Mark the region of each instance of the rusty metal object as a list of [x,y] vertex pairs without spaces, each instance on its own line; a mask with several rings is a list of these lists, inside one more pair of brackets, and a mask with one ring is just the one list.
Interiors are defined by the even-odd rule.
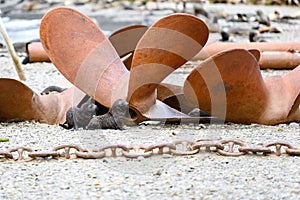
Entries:
[[54,124],[63,123],[65,120],[65,114],[68,109],[72,106],[73,92],[73,88],[70,88],[62,92],[57,94],[51,93],[48,95],[39,95],[35,93],[28,87],[21,82],[13,79],[5,78],[0,78],[0,121],[3,122],[17,121],[30,120],[34,120],[50,124]]
[[184,118],[188,117],[183,114],[156,100],[157,95],[156,90],[158,86],[164,78],[196,54],[205,44],[208,38],[208,29],[204,22],[193,16],[185,14],[175,14],[163,18],[156,22],[148,29],[139,42],[134,53],[132,63],[129,80],[127,100],[129,101],[131,108],[137,112],[140,115],[149,119],[165,119],[170,118],[175,119]]
[[[127,146],[125,145],[119,144],[121,145],[117,144],[114,144],[116,145],[107,145],[102,147],[97,150],[100,152],[104,152],[106,157],[116,157],[124,154],[122,153],[125,151],[127,151],[128,153],[129,150]],[[107,150],[110,150],[110,153],[107,152]],[[118,151],[119,150],[121,151]]]
[[191,72],[186,81],[184,87],[184,93],[187,98],[200,108],[212,115],[232,122],[249,124],[250,123],[257,123],[270,125],[300,120],[300,67],[296,68],[282,77],[276,76],[263,79],[257,62],[257,58],[250,52],[244,49],[235,49],[222,52],[207,59]]
[[70,159],[71,157],[71,149],[75,149],[75,151],[84,152],[88,151],[84,148],[78,145],[74,144],[62,144],[64,145],[60,145],[53,148],[52,151],[56,151],[55,152],[59,151],[63,149],[64,151],[64,155],[66,159]]
[[10,152],[6,150],[7,151],[0,151],[0,156],[4,156],[2,157],[9,159],[13,159],[13,156],[11,152],[10,154]]
[[58,152],[54,151],[38,151],[33,152],[29,152],[28,155],[29,157],[34,158],[40,157],[43,158],[51,157],[54,158],[59,156]]
[[264,145],[268,148],[274,146],[275,148],[275,153],[278,157],[279,156],[282,154],[281,149],[283,147],[288,147],[286,148],[290,149],[294,147],[289,143],[284,141],[275,141],[277,142],[272,142]]
[[183,87],[181,86],[170,84],[162,83],[158,85],[157,90],[157,99],[168,105],[173,108],[184,113],[189,113],[192,109],[196,108],[185,98],[183,91]]
[[270,149],[266,147],[258,147],[252,146],[254,147],[249,146],[249,147],[242,146],[237,149],[241,152],[249,153],[252,152],[254,154],[261,153],[266,154],[270,154],[272,152],[271,149]]
[[140,39],[144,34],[147,31],[148,27],[143,25],[131,25],[133,26],[128,26],[114,32],[109,36],[109,39],[112,44],[115,48],[120,57],[123,57],[129,53],[132,53],[135,49],[137,44]]
[[282,52],[276,51],[266,51],[261,53],[261,58],[259,61],[259,65],[261,69],[271,68],[272,69],[293,69],[300,65],[300,54],[296,52],[286,51],[280,51]]
[[274,69],[292,69],[300,65],[300,56],[298,53],[300,49],[300,43],[294,42],[273,42],[263,43],[259,42],[253,43],[228,43],[214,42],[216,43],[211,43],[205,46],[196,56],[191,59],[194,60],[204,60],[211,56],[220,52],[237,48],[241,48],[249,50],[250,49],[258,49],[261,53],[261,57],[259,61],[259,65],[261,69],[271,68]]
[[29,152],[29,153],[33,151],[33,149],[28,147],[20,146],[16,146],[18,147],[11,148],[7,151],[10,153],[17,152],[18,156],[16,159],[18,161],[30,161],[34,158],[27,157],[29,158],[25,158],[24,153],[25,152]]
[[176,145],[172,143],[162,143],[160,144],[155,144],[151,145],[146,148],[145,152],[152,151],[152,155],[155,154],[169,154],[171,153],[171,149],[175,150],[176,149]]
[[262,42],[242,43],[234,43],[218,42],[214,42],[216,43],[211,43],[205,46],[197,55],[192,58],[192,60],[203,60],[218,53],[226,50],[235,49],[241,49],[239,48],[246,49],[256,49],[262,52],[268,51],[275,52],[281,51],[285,52],[293,50],[295,51],[300,50],[300,43],[298,42]]
[[128,69],[130,69],[132,60],[133,53],[135,49],[137,44],[142,36],[147,31],[148,27],[143,25],[131,25],[133,26],[128,26],[116,31],[109,36],[109,39],[112,44],[121,58],[131,53],[124,63],[124,60],[123,62],[127,68]]
[[192,155],[197,154],[200,150],[200,148],[193,148],[194,141],[183,140],[172,142],[174,143],[176,148],[174,149],[170,149],[170,152],[174,155],[181,156],[188,155]]
[[[131,72],[128,71],[120,59],[115,49],[99,28],[86,16],[70,8],[56,8],[47,13],[42,20],[40,29],[41,31],[41,40],[46,51],[54,64],[67,79],[98,102],[107,107],[111,107],[113,103],[118,99],[128,99],[131,109],[135,111],[137,123],[148,119],[163,120],[171,118],[171,120],[178,120],[182,118],[195,119],[188,116],[156,100],[156,87],[167,75],[183,64],[197,53],[206,43],[208,36],[208,30],[204,22],[191,15],[183,14],[177,14],[163,18],[149,28],[139,42],[132,60]],[[72,45],[72,51],[68,50]],[[150,85],[147,81],[151,81]],[[146,85],[150,86],[150,90]]]
[[[109,39],[112,44],[121,58],[133,52],[139,40],[145,32],[147,29],[147,27],[143,25],[132,25],[123,28],[112,33],[109,37]],[[23,64],[35,62],[51,62],[51,61],[42,45],[42,43],[37,41],[33,41],[35,42],[28,42],[26,45],[26,51],[28,58],[26,59],[26,63],[23,63]],[[130,60],[129,64],[125,64],[128,69],[130,69],[131,62]],[[132,55],[129,57],[132,58]]]
[[129,72],[122,62],[113,46],[96,24],[86,16],[79,12],[71,8],[59,7],[48,12],[41,21],[40,32],[41,41],[45,50],[53,63],[62,74],[72,83],[101,104],[107,107],[111,107],[114,101],[118,99],[126,99],[127,87]]
[[75,151],[75,155],[79,158],[92,159],[97,159],[105,157],[105,152],[101,152],[93,151],[86,150],[83,152],[79,151]]
[[51,62],[51,61],[44,49],[41,42],[30,42],[26,44],[26,47],[27,59],[24,60],[23,63],[24,64],[36,62]]
[[224,147],[221,148],[223,149],[218,148],[217,151],[220,154],[224,156],[240,156],[246,154],[246,152],[241,151],[240,152],[238,148],[237,150],[239,151],[235,152],[234,145],[237,145],[244,148],[245,144],[243,141],[235,139],[226,139],[219,141],[219,144],[225,146],[223,145],[228,144],[228,148],[226,151]]
[[[143,144],[134,145],[112,144],[106,145],[99,148],[92,149],[88,149],[75,144],[66,144],[57,146],[50,150],[34,150],[29,147],[19,146],[7,149],[8,150],[0,150],[0,158],[3,163],[2,159],[20,161],[33,161],[36,157],[54,159],[74,159],[78,158],[87,159],[98,159],[107,158],[124,157],[134,159],[142,157],[146,158],[154,156],[166,154],[174,156],[182,156],[198,154],[202,152],[202,147],[205,148],[205,152],[216,153],[223,156],[239,156],[256,154],[258,156],[300,156],[300,148],[293,145],[285,141],[277,141],[260,145],[249,145],[239,139],[226,139],[214,140],[205,138],[201,138],[193,141],[181,140],[170,142],[155,143],[148,146]],[[17,151],[17,156],[12,155]],[[275,151],[271,150],[275,146]],[[287,148],[282,148],[283,146]]]

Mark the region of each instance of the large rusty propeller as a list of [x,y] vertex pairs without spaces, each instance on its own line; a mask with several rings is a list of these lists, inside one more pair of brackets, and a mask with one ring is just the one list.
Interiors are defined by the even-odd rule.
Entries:
[[[65,92],[59,93],[51,93],[47,95],[40,95],[36,93],[30,88],[21,82],[13,79],[1,78],[0,81],[0,122],[18,121],[29,120],[33,120],[50,124],[60,124],[65,123],[66,113],[69,108],[80,103],[84,95],[77,88],[73,87],[68,88]],[[118,53],[124,56],[133,52],[137,43],[141,36],[148,28],[140,24],[123,28],[113,33],[109,38],[109,39],[114,46]],[[40,47],[41,43],[35,42],[32,47],[38,47],[37,50],[43,50],[41,51],[36,51],[40,54],[47,55],[43,48]],[[36,55],[34,50],[32,59],[34,60]],[[124,41],[128,42],[125,45]]]
[[284,76],[275,76],[263,78],[259,69],[258,63],[259,55],[259,51],[250,51],[243,49],[234,49],[219,53],[207,59],[191,72],[184,85],[184,95],[196,106],[213,115],[231,122],[244,123],[276,124],[281,123],[300,120],[300,66],[299,66]]
[[100,103],[109,108],[115,100],[119,98],[127,99],[129,101],[131,108],[137,112],[138,116],[137,122],[147,119],[160,119],[188,117],[188,116],[156,100],[156,89],[158,84],[168,75],[198,53],[205,44],[208,37],[208,30],[206,25],[199,19],[191,15],[185,14],[176,14],[162,18],[154,24],[144,33],[135,50],[132,61],[130,74],[120,59],[118,54],[112,45],[99,28],[89,18],[77,11],[69,8],[57,8],[48,12],[43,18],[40,29],[41,35],[41,40],[46,51],[52,62],[67,79],[80,89]]
[[[217,54],[205,60],[190,73],[183,87],[161,83],[171,73],[197,54],[205,44],[208,38],[208,30],[205,24],[198,18],[187,14],[176,14],[165,17],[159,20],[148,29],[142,26],[129,27],[115,33],[108,39],[97,25],[92,22],[88,17],[73,9],[63,7],[50,10],[42,20],[40,30],[43,47],[50,59],[58,69],[70,82],[104,106],[111,107],[114,101],[120,98],[127,99],[136,115],[136,123],[145,120],[200,120],[197,117],[193,118],[179,111],[188,110],[197,107],[220,119],[240,123],[250,123],[273,124],[300,120],[300,66],[284,76],[278,76],[262,78],[258,64],[260,57],[260,52],[256,50],[232,49]],[[11,79],[0,79],[0,121],[21,120],[36,120],[51,124],[64,122],[65,112],[74,102],[74,88],[70,88],[62,93],[39,96],[22,83]],[[123,63],[120,57],[127,56]],[[172,102],[175,98],[178,104]]]

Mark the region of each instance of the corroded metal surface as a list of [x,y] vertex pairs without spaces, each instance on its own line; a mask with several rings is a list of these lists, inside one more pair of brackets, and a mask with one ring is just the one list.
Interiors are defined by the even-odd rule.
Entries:
[[[272,50],[284,50],[288,48],[290,53],[297,52],[297,43],[285,43],[276,47],[262,44],[253,44],[243,47],[248,49],[229,49],[206,59],[195,69],[189,75],[183,88],[172,85],[162,85],[161,82],[171,73],[197,54],[201,50],[207,53],[207,48],[214,44],[208,45],[206,49],[202,47],[206,44],[208,37],[208,29],[204,22],[194,16],[186,14],[176,14],[161,18],[148,29],[143,26],[134,26],[125,28],[112,34],[111,39],[115,43],[116,49],[96,24],[86,16],[73,9],[60,7],[49,11],[44,17],[41,24],[41,39],[43,46],[51,60],[61,73],[78,88],[104,106],[109,108],[118,99],[126,99],[133,114],[133,118],[136,123],[146,120],[189,121],[198,120],[202,117],[191,117],[184,113],[192,108],[199,108],[219,119],[239,123],[246,123],[275,124],[300,120],[299,96],[300,90],[300,66],[282,77],[270,77],[263,79],[260,72],[259,63],[263,57],[260,53],[267,46]],[[24,93],[29,92],[26,97],[29,104],[25,106],[29,114],[29,118],[48,123],[60,123],[66,110],[70,103],[73,94],[71,89],[58,95],[37,96],[27,88]],[[130,72],[119,57],[128,54],[134,54],[126,63],[130,65]],[[130,44],[123,48],[120,41],[124,41],[126,34]],[[36,96],[34,104],[29,100],[30,96]],[[139,34],[130,38],[136,30]],[[38,108],[32,108],[32,104]],[[176,105],[173,100],[178,101]]]
[[185,82],[184,91],[185,96],[196,105],[205,111],[213,115],[231,122],[244,123],[276,124],[281,123],[300,120],[299,93],[300,95],[300,66],[281,77],[277,76],[263,78],[259,69],[257,59],[252,53],[244,49],[234,49],[222,52],[204,61],[196,68],[192,71]]
[[52,93],[48,95],[39,95],[34,92],[28,87],[21,82],[13,79],[1,78],[0,81],[0,121],[2,122],[30,120],[34,120],[45,123],[52,124],[63,123],[65,120],[65,114],[68,108],[72,106],[73,89],[71,88],[61,93],[57,94]]
[[[0,151],[0,160],[14,160],[20,162],[32,161],[38,158],[67,159],[74,159],[78,158],[87,159],[98,159],[107,158],[124,157],[132,159],[143,158],[147,158],[152,156],[163,155],[185,156],[199,154],[202,152],[216,153],[223,156],[236,156],[251,155],[270,156],[274,155],[279,156],[300,156],[300,149],[288,142],[284,141],[276,141],[261,145],[249,145],[239,139],[228,139],[214,140],[203,138],[192,141],[186,140],[182,140],[166,143],[165,142],[148,145],[141,144],[135,145],[112,144],[94,148],[92,149],[88,149],[79,145],[73,144],[65,144],[54,147],[52,150],[43,150],[37,151],[29,147],[19,146],[5,150]],[[17,151],[17,155],[13,153]]]
[[257,49],[262,52],[270,52],[268,51],[275,52],[279,52],[277,51],[286,52],[292,50],[296,50],[296,51],[300,49],[300,43],[298,42],[262,42],[242,43],[234,43],[218,42],[214,42],[216,43],[211,43],[205,46],[202,51],[197,54],[193,59],[198,60],[202,60],[214,55],[214,54],[218,53],[222,51],[229,50],[237,48],[250,49]]
[[48,12],[42,19],[40,30],[41,41],[45,50],[53,63],[64,76],[77,87],[106,107],[111,107],[114,101],[120,98],[126,99],[126,84],[129,73],[119,57],[116,51],[104,34],[95,23],[86,16],[76,10],[68,8],[57,8]]
[[206,25],[199,19],[193,16],[185,14],[175,14],[163,18],[156,22],[148,29],[139,42],[134,53],[132,63],[129,82],[127,99],[132,106],[142,112],[146,112],[155,103],[156,95],[156,88],[166,76],[181,66],[198,52],[200,51],[205,44],[208,38],[208,30]]

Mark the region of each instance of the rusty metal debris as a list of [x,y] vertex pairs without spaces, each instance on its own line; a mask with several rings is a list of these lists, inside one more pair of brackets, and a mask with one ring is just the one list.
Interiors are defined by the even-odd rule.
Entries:
[[26,44],[25,48],[27,55],[27,56],[22,62],[22,64],[24,64],[36,62],[51,62],[43,47],[41,42],[37,41],[32,41],[27,43]]
[[111,144],[90,149],[74,144],[65,144],[56,146],[50,150],[35,150],[29,147],[19,146],[5,150],[0,151],[0,160],[12,160],[20,162],[25,161],[31,161],[37,159],[74,159],[78,158],[87,159],[94,159],[109,158],[124,157],[132,159],[141,158],[139,157],[147,158],[154,156],[166,154],[176,156],[187,156],[208,152],[215,153],[222,156],[241,156],[245,155],[268,156],[300,156],[300,148],[295,146],[288,142],[284,141],[276,141],[260,145],[250,145],[239,139],[226,139],[214,140],[206,138],[203,138],[192,141],[188,140],[181,140],[165,143],[166,142],[148,145],[141,144],[137,145]]
[[270,68],[277,69],[292,69],[297,67],[300,63],[300,57],[299,53],[300,47],[300,42],[262,42],[240,43],[216,42],[215,43],[211,43],[207,45],[194,57],[190,60],[204,60],[218,53],[234,49],[256,49],[261,52],[261,56],[259,60],[259,67],[262,69]]
[[[263,43],[259,42],[255,43],[224,43],[216,42],[218,43],[210,44],[206,45],[196,56],[191,59],[193,61],[200,60],[204,60],[209,57],[220,52],[236,48],[257,49],[261,51],[261,56],[259,60],[259,65],[260,69],[292,69],[297,67],[300,63],[300,56],[299,52],[300,48],[300,43],[280,42],[282,43],[275,42],[271,42]],[[24,59],[23,64],[34,62],[50,62],[50,59],[43,48],[41,42],[31,42],[27,44],[26,52],[28,56]],[[124,43],[124,38],[117,37],[115,38],[111,34],[110,40],[114,46],[121,57],[123,56],[128,54],[128,52],[132,53],[135,49],[131,49],[135,43],[136,40],[132,40],[129,38],[130,43]],[[138,34],[144,32],[148,29],[145,27],[141,27],[139,31],[135,32],[136,39],[138,39],[142,36]],[[127,68],[130,70],[132,58],[132,54],[124,63]],[[125,28],[131,28],[130,26]],[[123,44],[125,45],[117,45],[119,44]],[[118,46],[121,48],[119,50]],[[126,52],[126,54],[121,53]],[[121,42],[118,40],[122,40]]]
[[[156,99],[156,88],[163,79],[173,71],[182,65],[195,55],[206,43],[208,36],[208,30],[203,21],[191,15],[185,14],[176,14],[165,17],[159,20],[147,30],[139,41],[135,49],[130,70],[129,72],[119,57],[115,49],[96,24],[93,23],[88,17],[77,11],[69,8],[56,8],[47,13],[42,20],[40,29],[41,35],[41,41],[50,59],[65,77],[76,86],[98,102],[107,107],[111,107],[113,103],[118,99],[127,99],[130,104],[130,108],[136,112],[136,123],[149,119],[158,120],[175,119],[173,120],[187,119],[193,118],[170,107]],[[74,47],[73,51],[69,51],[70,44]],[[87,21],[82,21],[83,17]],[[162,35],[165,37],[161,40]],[[88,77],[86,72],[89,72]]]
[[73,102],[72,100],[73,96],[73,88],[69,88],[61,93],[53,93],[46,95],[38,95],[31,89],[27,86],[21,82],[14,79],[5,78],[1,78],[0,81],[0,122],[20,121],[29,120],[34,120],[45,123],[52,124],[64,123],[65,119],[65,115],[68,108],[72,106]]
[[[138,26],[125,29],[112,35],[113,40],[118,40],[119,33],[129,33],[134,30],[139,30],[138,36],[130,37],[132,43],[122,50],[121,44],[116,49],[96,24],[86,16],[74,9],[61,7],[49,11],[43,18],[40,29],[42,43],[44,48],[51,60],[62,74],[77,87],[105,107],[110,108],[117,99],[123,99],[128,101],[136,124],[145,120],[176,121],[207,119],[200,116],[194,117],[188,115],[178,108],[173,101],[167,103],[167,99],[177,99],[182,109],[198,108],[219,119],[239,123],[246,123],[275,124],[300,120],[299,94],[300,90],[299,80],[300,66],[282,77],[270,77],[263,79],[260,73],[258,62],[262,56],[259,50],[263,50],[262,43],[251,47],[260,49],[229,49],[213,55],[205,60],[191,72],[183,86],[161,85],[163,79],[193,57],[200,51],[207,54],[208,49],[202,48],[206,43],[208,38],[208,29],[205,23],[198,18],[188,14],[176,14],[165,17],[159,20],[147,29],[142,26]],[[297,52],[298,43],[288,43],[278,46],[276,50],[287,50],[291,53]],[[44,106],[52,100],[47,96],[36,99],[43,99]],[[123,63],[119,54],[130,56],[127,62]],[[74,96],[70,88],[60,94],[69,92],[68,98]],[[50,108],[42,108],[42,114],[46,115]],[[17,114],[19,108],[25,108],[17,105],[13,113]],[[64,102],[59,102],[56,107],[64,105],[70,105]],[[29,102],[26,109],[30,109],[34,104]],[[30,89],[27,97],[34,95]],[[65,106],[59,114],[67,111]],[[57,95],[54,99],[59,99],[64,97]],[[54,123],[58,121],[50,122],[46,120],[46,123]],[[274,45],[268,47],[273,49]],[[208,120],[214,119],[211,116]]]
[[[186,80],[184,87],[184,93],[186,98],[202,109],[210,114],[219,118],[223,118],[228,121],[247,124],[254,123],[265,124],[269,125],[300,120],[299,93],[300,95],[300,66],[281,77],[274,76],[263,78],[259,69],[257,60],[259,57],[259,51],[248,51],[244,49],[232,49],[212,56],[204,61],[190,73]],[[226,108],[226,111],[222,110]]]
[[[0,121],[4,122],[11,121],[34,120],[41,122],[52,124],[63,124],[66,120],[66,112],[73,104],[74,88],[68,88],[67,91],[54,94],[49,91],[43,91],[41,96],[33,92],[33,90],[17,80],[1,78],[0,81],[1,83],[0,88],[1,94],[0,103]],[[114,47],[121,57],[132,54],[138,41],[143,33],[147,30],[147,27],[140,25],[133,25],[121,29],[113,33],[109,38]],[[50,60],[43,47],[41,42],[37,41],[33,41],[26,44],[26,50],[28,53],[28,57],[23,60],[23,62],[50,61]],[[123,62],[130,68],[132,55]],[[42,108],[36,103],[44,100]],[[20,98],[16,98],[17,95]],[[62,101],[63,98],[66,101]]]

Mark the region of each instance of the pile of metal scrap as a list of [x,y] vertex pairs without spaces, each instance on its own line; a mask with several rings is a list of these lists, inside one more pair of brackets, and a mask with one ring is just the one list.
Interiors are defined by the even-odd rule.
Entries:
[[[247,124],[252,123],[269,124],[269,125],[300,120],[300,66],[281,77],[273,77],[263,78],[260,71],[259,62],[261,55],[260,50],[241,48],[237,47],[210,55],[191,72],[183,85],[165,85],[161,83],[168,75],[201,52],[205,50],[209,32],[205,23],[197,17],[187,14],[174,14],[160,19],[150,27],[136,26],[126,28],[116,32],[108,39],[97,25],[85,15],[75,10],[68,8],[57,8],[48,12],[43,18],[40,29],[42,46],[52,62],[61,73],[75,86],[58,93],[40,96],[34,93],[29,88],[15,80],[2,79],[0,96],[0,121],[10,121],[19,119],[28,120],[36,120],[52,124],[64,123],[67,110],[73,106],[76,86],[84,93],[77,102],[87,95],[106,108],[112,108],[114,103],[119,99],[126,100],[129,104],[129,110],[131,121],[137,123],[147,120],[176,121],[214,120],[215,119]],[[199,108],[212,116],[208,118],[200,115],[195,117],[187,114],[193,108]],[[9,93],[6,85],[10,84]],[[15,98],[17,93],[19,98]]]

